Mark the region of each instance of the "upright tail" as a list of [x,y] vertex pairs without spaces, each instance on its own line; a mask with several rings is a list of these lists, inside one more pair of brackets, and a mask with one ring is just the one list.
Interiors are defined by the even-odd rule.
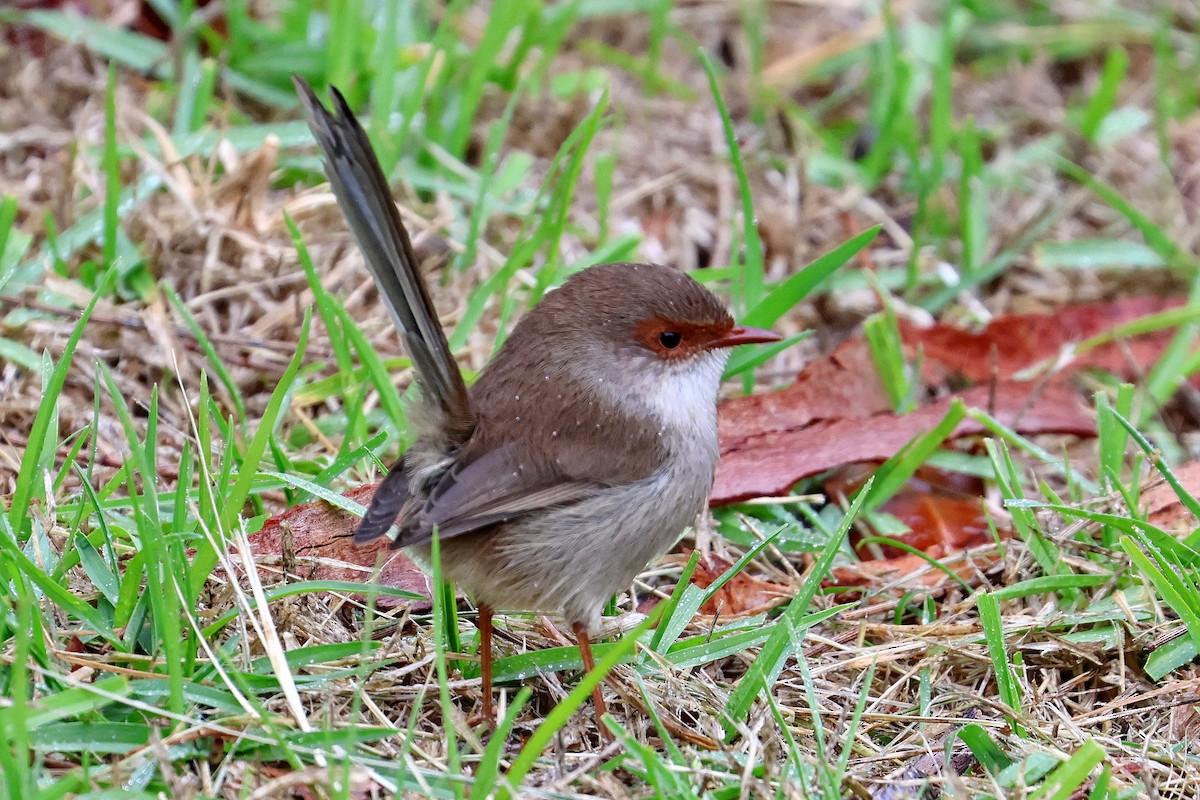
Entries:
[[[409,351],[422,392],[422,402],[451,437],[468,433],[474,423],[467,390],[438,319],[426,284],[418,271],[412,245],[368,137],[339,92],[331,88],[336,113],[330,113],[303,79],[297,76],[293,78],[310,127],[325,156],[326,172],[344,216]],[[379,488],[355,538],[364,542],[387,532],[409,493],[401,462]]]
[[340,93],[331,87],[336,116],[325,109],[304,79],[296,76],[294,81],[312,131],[325,154],[326,172],[348,225],[408,347],[426,403],[445,415],[448,423],[468,421],[472,418],[466,387],[437,318],[428,290],[418,270],[409,235],[402,223],[386,179],[367,136]]

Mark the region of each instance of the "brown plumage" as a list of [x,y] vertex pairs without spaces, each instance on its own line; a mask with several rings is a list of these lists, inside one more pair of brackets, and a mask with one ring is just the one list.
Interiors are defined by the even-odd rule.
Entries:
[[[588,636],[608,598],[628,587],[637,573],[672,544],[701,509],[712,482],[717,456],[716,397],[729,346],[779,339],[774,333],[738,327],[718,299],[694,280],[666,266],[610,263],[580,271],[548,295],[521,321],[469,391],[464,388],[412,255],[411,247],[366,136],[335,90],[336,117],[328,113],[302,81],[296,82],[342,209],[411,352],[422,398],[413,415],[419,437],[381,483],[355,538],[365,542],[394,530],[394,544],[428,560],[430,539],[437,531],[444,574],[464,588],[479,606],[485,683],[484,712],[490,716],[490,633],[493,608],[561,614],[574,630],[590,670]],[[597,690],[598,714],[604,706]]]

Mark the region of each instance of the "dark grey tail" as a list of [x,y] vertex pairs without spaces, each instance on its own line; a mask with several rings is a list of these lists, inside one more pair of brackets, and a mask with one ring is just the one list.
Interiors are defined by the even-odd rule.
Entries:
[[300,77],[293,77],[311,129],[324,154],[327,173],[347,223],[409,349],[426,400],[451,421],[470,420],[471,414],[466,387],[451,353],[423,278],[419,274],[410,239],[403,225],[385,177],[366,134],[337,89],[330,89],[337,115],[331,114],[318,100],[310,86]]
[[[306,82],[296,75],[293,79],[311,129],[325,156],[326,172],[347,223],[392,314],[411,357],[422,392],[422,400],[450,432],[467,433],[474,422],[467,390],[438,319],[428,289],[418,270],[409,236],[403,225],[385,177],[367,135],[337,90],[331,88],[335,114],[326,109]],[[408,493],[401,462],[381,485],[355,538],[364,542],[387,532]]]

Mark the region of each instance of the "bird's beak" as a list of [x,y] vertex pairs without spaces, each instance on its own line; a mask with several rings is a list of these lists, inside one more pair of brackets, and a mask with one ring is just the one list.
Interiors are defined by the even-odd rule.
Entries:
[[784,338],[779,334],[769,330],[736,325],[722,336],[709,342],[707,346],[711,349],[724,348],[747,344],[775,342]]

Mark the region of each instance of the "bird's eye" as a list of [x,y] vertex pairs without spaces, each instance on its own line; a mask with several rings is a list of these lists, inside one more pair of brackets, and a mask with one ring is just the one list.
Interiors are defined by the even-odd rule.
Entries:
[[673,349],[679,346],[682,338],[680,333],[673,331],[665,331],[659,334],[658,341],[665,349]]

